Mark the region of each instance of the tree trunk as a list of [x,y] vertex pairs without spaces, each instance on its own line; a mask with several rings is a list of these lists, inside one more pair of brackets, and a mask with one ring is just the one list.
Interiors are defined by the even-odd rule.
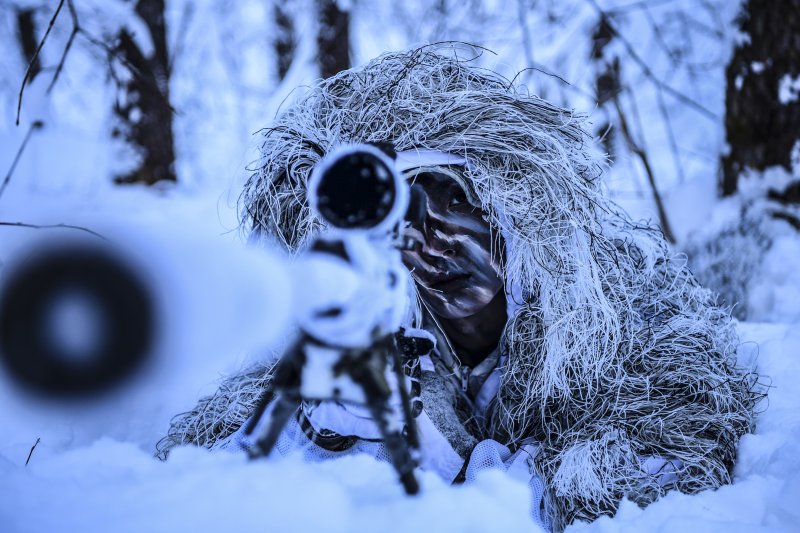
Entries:
[[141,158],[139,166],[131,173],[115,178],[118,183],[141,183],[152,184],[160,180],[175,181],[174,164],[175,159],[172,126],[172,109],[169,102],[169,61],[164,14],[164,0],[138,0],[135,9],[147,27],[154,46],[153,55],[146,57],[126,29],[121,30],[118,37],[117,51],[130,72],[130,78],[124,84],[124,101],[116,103],[115,111],[121,122],[121,133],[135,149]]
[[291,17],[281,2],[277,2],[274,6],[274,18],[276,26],[276,35],[274,41],[274,47],[277,59],[277,67],[279,79],[283,80],[292,64],[294,58],[295,44],[295,39],[294,26]]
[[[739,175],[747,168],[762,170],[770,166],[779,165],[789,169],[791,149],[800,137],[800,0],[748,0],[738,21],[740,30],[747,36],[737,48],[727,69],[726,108],[725,124],[729,153],[722,158],[722,179],[720,185],[722,196],[736,193]],[[793,80],[796,88],[791,87]]]
[[328,78],[343,70],[350,68],[349,49],[349,12],[339,10],[336,0],[316,0],[319,16],[319,29],[317,38],[318,50],[318,62],[321,78]]

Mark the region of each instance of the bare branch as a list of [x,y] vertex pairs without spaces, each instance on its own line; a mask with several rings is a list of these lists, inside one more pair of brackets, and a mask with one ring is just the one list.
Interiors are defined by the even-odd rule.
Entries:
[[679,62],[679,54],[674,50],[670,48],[659,26],[652,15],[651,10],[645,5],[642,10],[642,11],[649,23],[655,37],[655,40],[659,47],[670,60],[674,69]]
[[30,450],[25,463],[25,466],[27,466],[32,456],[34,451],[38,445],[40,441],[40,437],[37,437],[37,438]]
[[626,116],[620,105],[618,93],[615,93],[612,100],[616,109],[620,122],[620,129],[628,147],[640,160],[644,167],[651,187],[659,218],[661,228],[664,235],[665,239],[674,244],[676,241],[670,225],[667,216],[660,194],[657,187],[652,167],[646,153],[634,140],[627,121]]
[[599,6],[596,0],[586,0],[597,12],[605,21],[613,35],[618,38],[633,61],[638,65],[645,77],[666,93],[714,122],[718,121],[720,117],[715,113],[696,101],[667,84],[655,75],[648,65],[636,51],[633,45],[620,32],[612,23],[610,19],[610,15]]
[[[95,37],[86,31],[80,24],[78,15],[73,0],[61,0],[50,22],[48,29],[40,43],[35,55],[32,59],[31,64],[35,61],[64,3],[66,2],[72,23],[72,30],[63,51],[59,62],[55,70],[54,75],[47,89],[48,94],[52,91],[63,69],[66,59],[77,36],[81,35],[91,44],[104,50],[107,54],[109,60],[118,59],[131,73],[135,77],[146,82],[150,82],[140,69],[125,59],[121,53],[102,40]],[[19,99],[17,111],[16,124],[19,125],[20,113],[23,91],[30,76],[30,64],[19,92]],[[175,109],[164,99],[171,112],[176,113]]]
[[631,11],[645,9],[650,7],[654,7],[673,2],[675,0],[640,0],[629,3],[631,4],[621,5],[608,10],[608,14],[620,14]]
[[[141,69],[125,58],[123,53],[119,50],[109,45],[105,42],[91,35],[85,30],[81,28],[79,32],[88,42],[104,50],[107,54],[110,63],[112,59],[116,59],[120,61],[136,79],[152,87],[172,113],[177,114],[177,111],[173,108],[168,99],[164,94],[159,86],[150,79]],[[121,84],[120,80],[114,76],[112,69],[111,73],[117,83]]]
[[60,75],[71,47],[76,36],[81,30],[76,10],[73,3],[73,0],[67,0],[68,7],[73,25],[73,28],[66,44],[60,60],[58,64],[50,84],[49,85],[46,92],[49,94],[55,85]]
[[679,183],[685,183],[685,176],[683,168],[680,162],[679,151],[677,143],[669,116],[664,100],[662,91],[658,90],[656,91],[658,107],[667,131],[668,139],[674,162],[679,178]]
[[173,46],[171,47],[172,53],[167,68],[167,76],[171,77],[175,62],[180,56],[184,48],[186,35],[190,24],[194,16],[195,6],[193,3],[187,3],[184,7],[181,17],[180,25]]
[[12,222],[0,221],[0,226],[9,227],[15,227],[40,230],[55,229],[70,229],[84,232],[107,242],[108,238],[90,229],[83,227],[64,223],[40,225],[21,222]]
[[37,120],[31,124],[17,152],[10,168],[3,181],[0,185],[0,196],[1,198],[8,184],[21,156],[25,149],[34,131],[43,127],[44,123]]
[[[526,63],[530,68],[534,63],[534,59],[532,49],[532,42],[530,32],[527,21],[524,3],[524,0],[518,0],[518,17],[523,39],[523,45]],[[527,75],[526,79],[530,77]]]
[[37,59],[42,48],[47,39],[64,4],[65,0],[60,0],[58,5],[43,37],[38,46],[36,51],[31,59],[27,68],[19,91],[17,111],[15,124],[18,126],[19,122],[24,89],[31,74],[32,66]]

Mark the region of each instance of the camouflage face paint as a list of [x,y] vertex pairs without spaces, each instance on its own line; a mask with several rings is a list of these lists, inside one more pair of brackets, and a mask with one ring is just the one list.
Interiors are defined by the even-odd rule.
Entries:
[[426,214],[407,228],[404,234],[415,242],[414,250],[403,251],[403,261],[417,283],[421,297],[436,315],[442,318],[451,319],[472,316],[487,306],[504,286],[501,268],[501,255],[504,249],[503,241],[486,220],[484,211],[468,202],[465,191],[456,181],[445,173],[432,170],[426,170],[409,176],[410,183],[420,186],[426,197]]

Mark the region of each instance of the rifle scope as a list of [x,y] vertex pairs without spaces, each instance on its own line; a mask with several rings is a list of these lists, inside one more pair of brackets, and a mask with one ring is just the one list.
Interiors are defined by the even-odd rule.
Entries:
[[314,167],[308,186],[311,206],[328,225],[344,230],[360,230],[379,232],[390,230],[403,218],[407,211],[409,200],[408,186],[395,168],[394,162],[389,155],[377,146],[369,144],[343,145]]

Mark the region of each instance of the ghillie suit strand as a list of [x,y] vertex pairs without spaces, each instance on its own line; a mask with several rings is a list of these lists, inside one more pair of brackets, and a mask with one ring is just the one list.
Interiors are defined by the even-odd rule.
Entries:
[[[254,237],[265,236],[294,252],[303,247],[319,226],[304,197],[311,168],[330,150],[344,143],[391,141],[398,151],[422,148],[454,153],[468,160],[465,177],[481,207],[506,240],[505,280],[522,297],[505,327],[503,378],[483,434],[513,446],[532,436],[543,445],[534,463],[549,488],[557,530],[577,519],[586,520],[613,513],[623,496],[645,504],[666,490],[641,470],[640,458],[652,456],[683,461],[676,487],[689,494],[730,482],[739,436],[753,429],[756,375],[736,369],[735,352],[738,341],[728,313],[714,305],[709,292],[698,285],[680,257],[671,255],[659,231],[634,224],[605,197],[600,181],[601,166],[589,153],[590,140],[576,115],[517,89],[505,79],[433,46],[402,53],[390,53],[320,83],[282,114],[263,134],[260,160],[241,197],[243,223]],[[207,442],[219,422],[200,422],[212,429],[196,430],[196,418],[187,425]]]
[[234,433],[251,417],[264,391],[269,385],[273,365],[259,365],[224,380],[214,394],[202,398],[192,410],[175,416],[171,423],[168,435],[159,441],[156,447],[158,458],[166,460],[169,452],[173,447],[188,444],[209,448]]

